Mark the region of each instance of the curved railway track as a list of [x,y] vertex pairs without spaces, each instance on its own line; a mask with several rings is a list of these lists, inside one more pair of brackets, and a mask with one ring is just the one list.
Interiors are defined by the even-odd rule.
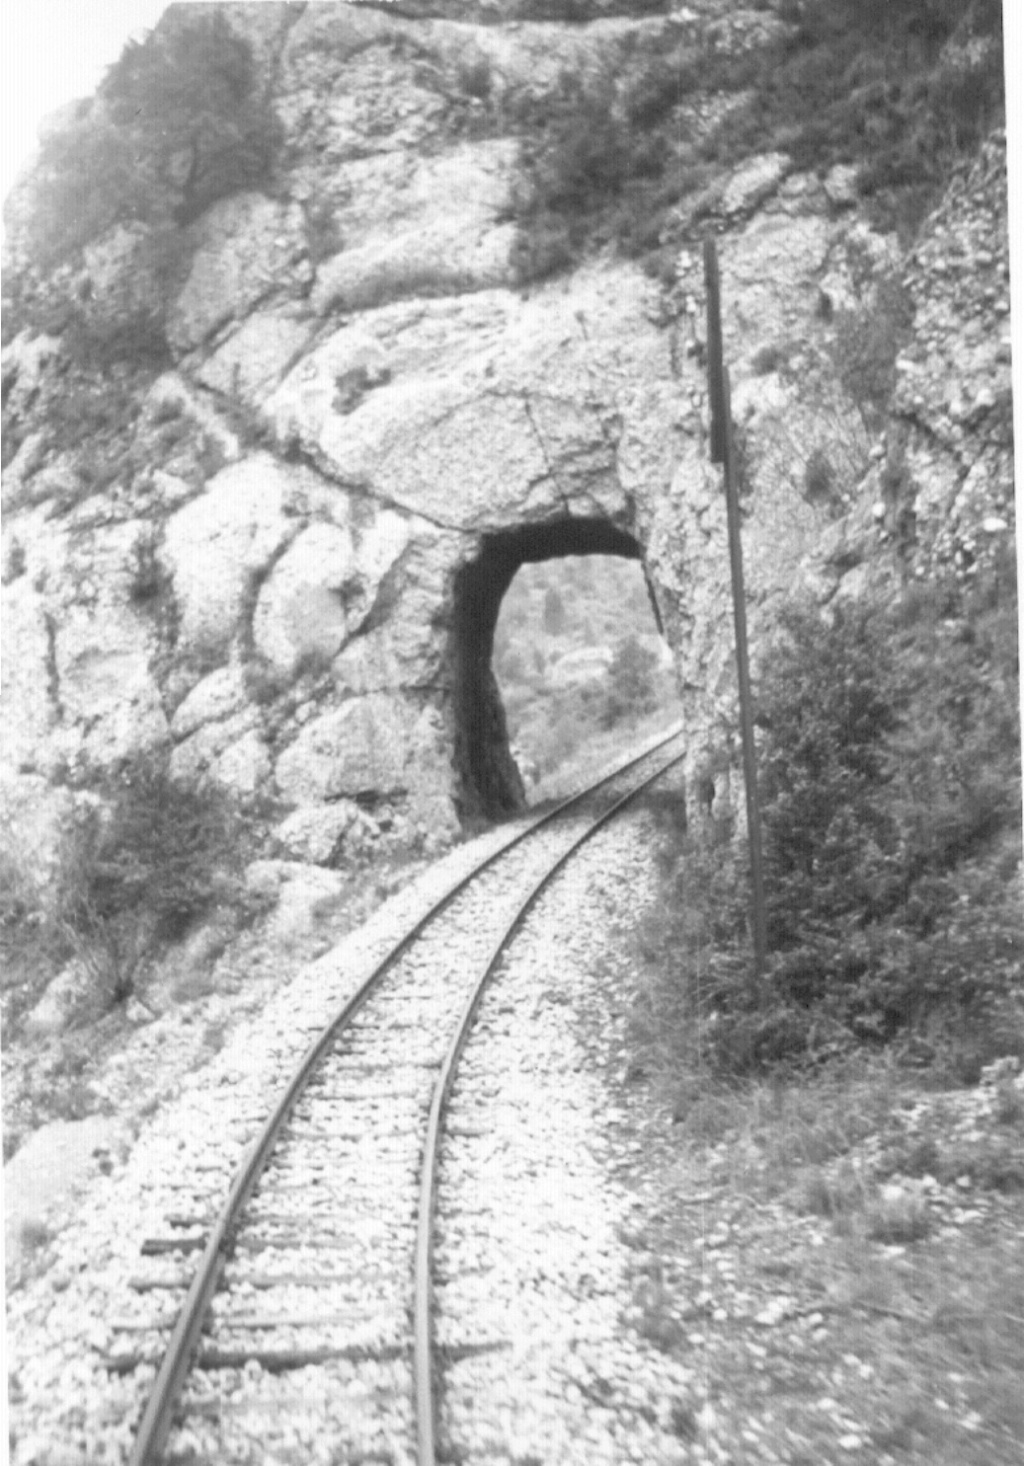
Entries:
[[[444,1368],[434,1344],[433,1236],[441,1145],[452,1088],[480,999],[531,907],[582,845],[681,759],[676,731],[518,833],[469,872],[402,936],[311,1044],[246,1155],[223,1204],[214,1216],[194,1216],[186,1194],[183,1214],[167,1218],[171,1238],[151,1240],[146,1250],[161,1256],[199,1250],[199,1261],[169,1333],[131,1451],[128,1464],[262,1462],[261,1447],[289,1414],[304,1418],[307,1438],[345,1424],[331,1461],[431,1465],[438,1459],[438,1402]],[[123,1369],[150,1362],[154,1351],[129,1354]]]

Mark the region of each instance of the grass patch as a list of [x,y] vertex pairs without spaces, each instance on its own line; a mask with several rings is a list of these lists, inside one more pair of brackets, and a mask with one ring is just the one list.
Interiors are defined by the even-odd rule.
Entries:
[[[700,1418],[703,1390],[715,1405],[714,1441],[723,1457],[758,1459],[785,1444],[791,1461],[878,1460],[889,1455],[912,1466],[1008,1466],[1016,1460],[1024,1417],[1018,1380],[1024,1365],[1024,1241],[1018,1222],[1018,1199],[951,1175],[962,1163],[964,1142],[987,1154],[1007,1141],[997,1081],[958,1099],[920,1089],[887,1058],[862,1056],[802,1077],[715,1081],[703,1072],[687,1077],[691,1100],[677,1115],[675,1161],[659,1169],[656,1198],[621,1237],[636,1253],[632,1303],[625,1320],[656,1350],[698,1365],[701,1384],[679,1407]],[[892,1171],[893,1154],[909,1156],[916,1145],[932,1181]],[[1013,1121],[1011,1146],[1024,1152],[1024,1125]]]

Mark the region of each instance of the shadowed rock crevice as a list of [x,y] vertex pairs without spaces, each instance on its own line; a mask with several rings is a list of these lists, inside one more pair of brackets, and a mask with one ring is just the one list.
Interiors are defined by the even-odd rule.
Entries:
[[461,822],[500,819],[525,808],[526,798],[522,778],[510,752],[505,712],[491,662],[495,629],[503,597],[522,564],[575,555],[611,555],[642,560],[642,548],[634,536],[607,519],[568,517],[484,535],[476,557],[455,572],[449,652],[452,699],[454,765],[456,773],[456,807]]

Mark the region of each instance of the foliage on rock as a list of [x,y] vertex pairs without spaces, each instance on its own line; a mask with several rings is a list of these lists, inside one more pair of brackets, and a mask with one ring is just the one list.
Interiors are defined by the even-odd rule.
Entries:
[[62,335],[64,354],[77,363],[104,369],[114,362],[162,364],[170,358],[163,328],[166,304],[187,273],[192,245],[184,229],[219,198],[266,183],[280,139],[278,123],[255,67],[249,42],[234,32],[224,12],[219,9],[161,26],[140,42],[130,41],[107,75],[95,100],[82,108],[76,120],[47,134],[31,184],[31,208],[19,244],[23,268],[10,272],[5,293],[5,340],[22,330]]
[[[508,720],[510,740],[536,777],[531,782],[569,780],[575,759],[581,761],[575,775],[581,779],[588,759],[614,758],[623,737],[644,736],[646,719],[659,713],[664,717],[675,703],[672,677],[658,666],[655,631],[647,589],[637,562],[597,554],[523,565],[507,592],[496,629],[494,663]],[[582,653],[584,665],[572,665]]]
[[1013,597],[950,583],[906,594],[894,610],[837,609],[828,620],[805,606],[784,612],[757,694],[768,913],[769,964],[761,984],[751,982],[745,851],[725,815],[690,834],[671,869],[662,910],[648,937],[659,970],[652,991],[682,1049],[702,1051],[726,1070],[745,1071],[788,1060],[820,1058],[854,1045],[891,1043],[929,1057],[944,1056],[965,1070],[998,1053],[1024,1050],[1024,1017],[1020,979],[1024,957],[1024,917],[1020,905],[1020,788],[1018,694]]
[[254,913],[243,879],[245,865],[255,852],[259,827],[256,818],[218,788],[200,790],[173,779],[155,755],[139,755],[120,770],[95,779],[88,793],[77,797],[65,820],[51,882],[45,892],[36,891],[19,874],[18,852],[5,848],[0,854],[0,942],[10,974],[29,961],[39,970],[51,972],[74,958],[92,975],[95,990],[85,995],[86,1008],[94,1011],[131,996],[140,969],[164,944],[181,938],[198,923],[220,911],[236,917]]
[[520,229],[514,262],[524,281],[564,269],[590,248],[611,244],[629,256],[643,256],[655,273],[663,268],[659,250],[669,249],[721,202],[721,174],[756,155],[779,151],[799,170],[825,175],[837,163],[856,166],[856,186],[878,224],[911,236],[959,158],[966,157],[1003,114],[1003,71],[1000,0],[977,0],[966,7],[943,0],[905,0],[895,5],[826,0],[793,0],[775,7],[779,25],[754,44],[736,44],[716,25],[704,25],[696,42],[689,35],[654,54],[630,56],[614,73],[566,77],[525,132],[516,216]]
[[615,649],[608,673],[608,681],[601,716],[602,726],[613,727],[627,719],[641,718],[654,711],[659,702],[659,691],[656,678],[657,658],[651,647],[642,645],[635,633],[622,638]]
[[53,133],[45,143],[40,165],[44,179],[32,224],[43,267],[69,259],[82,246],[118,224],[187,225],[217,199],[265,180],[278,139],[276,122],[257,80],[249,43],[235,33],[222,11],[191,17],[187,24],[162,28],[141,42],[130,41],[104,81],[98,102],[73,129]]
[[839,380],[859,409],[869,430],[880,424],[889,406],[896,383],[895,363],[900,350],[910,340],[913,317],[912,303],[894,271],[882,273],[875,286],[870,303],[857,309],[842,311],[836,316],[831,351]]

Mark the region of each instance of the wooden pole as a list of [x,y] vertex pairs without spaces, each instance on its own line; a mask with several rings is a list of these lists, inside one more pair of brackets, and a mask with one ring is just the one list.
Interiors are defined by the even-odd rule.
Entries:
[[766,964],[767,942],[760,807],[758,795],[743,572],[738,489],[736,481],[729,375],[724,363],[721,321],[720,279],[716,242],[708,236],[703,244],[707,301],[707,353],[711,424],[710,461],[723,464],[734,619],[736,657],[751,877],[751,930],[754,953],[754,982],[762,978]]

